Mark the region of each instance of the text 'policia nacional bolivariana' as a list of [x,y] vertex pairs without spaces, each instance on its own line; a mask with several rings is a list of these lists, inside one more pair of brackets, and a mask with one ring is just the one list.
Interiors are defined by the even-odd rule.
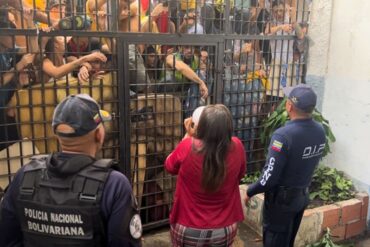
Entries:
[[[27,218],[45,222],[46,223],[37,223],[29,220],[27,221],[28,229],[29,230],[37,232],[55,235],[74,236],[84,236],[85,234],[82,225],[83,223],[81,215],[77,214],[69,214],[49,213],[44,211],[32,209],[24,208],[24,214]],[[72,225],[62,226],[53,225],[52,223],[77,224],[77,226]]]

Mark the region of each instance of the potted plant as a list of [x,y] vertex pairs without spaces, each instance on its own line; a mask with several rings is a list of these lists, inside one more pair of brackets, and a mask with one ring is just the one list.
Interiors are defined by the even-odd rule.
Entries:
[[[312,180],[310,188],[310,198],[311,202],[308,208],[312,208],[337,202],[347,200],[355,197],[355,192],[353,182],[345,176],[343,172],[337,170],[337,169],[328,167],[321,164],[315,171]],[[258,171],[258,172],[248,174],[241,180],[241,184],[250,184],[256,182],[262,173]]]

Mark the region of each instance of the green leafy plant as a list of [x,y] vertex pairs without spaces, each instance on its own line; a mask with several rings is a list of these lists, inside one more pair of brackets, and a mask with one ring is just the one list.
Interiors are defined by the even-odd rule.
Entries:
[[310,188],[310,200],[318,199],[322,200],[325,204],[329,204],[338,201],[346,200],[352,198],[355,193],[352,181],[344,176],[344,173],[336,169],[320,165],[315,171],[312,180]]
[[[270,113],[267,118],[263,121],[262,126],[263,126],[262,131],[260,135],[262,144],[266,145],[265,146],[265,150],[267,150],[267,146],[271,139],[273,132],[277,129],[285,125],[286,122],[290,120],[287,112],[285,109],[286,97],[279,105],[274,112]],[[330,142],[335,142],[335,137],[333,134],[329,125],[329,121],[325,119],[319,111],[315,109],[312,115],[313,119],[322,124],[324,128],[326,136],[326,144],[324,150],[323,156],[326,156],[330,151],[331,153],[330,146]]]
[[240,182],[242,183],[240,184],[250,184],[256,182],[261,175],[261,173],[262,172],[258,171],[253,173],[247,174],[243,177],[245,178],[242,178]]
[[306,245],[306,247],[352,247],[355,245],[351,244],[341,245],[335,244],[332,240],[333,234],[332,236],[329,228],[327,228],[326,232],[323,237],[319,242],[312,244]]

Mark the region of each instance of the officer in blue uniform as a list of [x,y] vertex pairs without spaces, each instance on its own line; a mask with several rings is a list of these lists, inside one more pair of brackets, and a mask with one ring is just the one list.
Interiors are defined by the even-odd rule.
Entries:
[[305,209],[309,201],[309,193],[308,188],[311,182],[313,173],[322,156],[326,141],[323,126],[312,119],[312,112],[316,104],[317,97],[314,91],[308,86],[303,83],[294,87],[287,87],[283,89],[284,93],[288,98],[285,106],[291,120],[284,126],[276,130],[273,134],[269,147],[267,159],[261,176],[258,181],[248,187],[247,193],[246,202],[253,196],[260,193],[265,193],[265,197],[263,215],[263,239],[264,247],[293,247],[295,238]]
[[103,121],[110,119],[110,114],[100,109],[96,101],[85,93],[65,98],[55,109],[52,124],[54,132],[58,139],[62,151],[48,155],[41,155],[32,157],[31,161],[17,172],[0,205],[0,246],[24,246],[28,247],[65,246],[90,246],[133,247],[140,246],[142,230],[140,217],[130,183],[123,174],[113,169],[116,164],[113,160],[106,159],[96,160],[95,155],[102,147],[105,134]]

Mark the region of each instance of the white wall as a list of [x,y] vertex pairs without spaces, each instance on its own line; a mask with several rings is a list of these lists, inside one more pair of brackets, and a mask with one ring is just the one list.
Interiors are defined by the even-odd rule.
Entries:
[[324,99],[325,77],[327,70],[329,53],[330,37],[331,24],[332,12],[332,2],[337,0],[315,0],[311,2],[310,11],[311,9],[309,24],[309,36],[312,41],[310,42],[309,59],[308,67],[307,82],[309,84],[314,88],[318,95],[318,102],[317,107],[320,111],[322,108],[322,104]]
[[332,153],[328,157],[326,163],[339,169],[344,171],[353,178],[360,189],[370,192],[370,13],[370,0],[358,0],[354,1],[342,0],[334,0],[332,4],[332,17],[327,72],[325,78],[325,86],[322,109],[324,116],[330,120],[330,124],[337,139],[333,146]]

